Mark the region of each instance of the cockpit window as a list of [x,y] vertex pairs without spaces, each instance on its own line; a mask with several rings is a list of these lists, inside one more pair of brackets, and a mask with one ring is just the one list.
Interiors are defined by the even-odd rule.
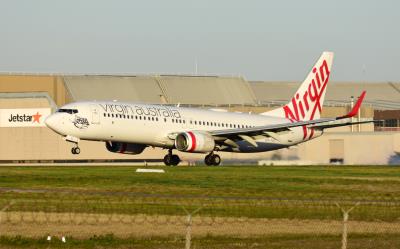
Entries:
[[78,110],[76,109],[59,109],[56,111],[61,113],[62,112],[72,114],[78,113]]

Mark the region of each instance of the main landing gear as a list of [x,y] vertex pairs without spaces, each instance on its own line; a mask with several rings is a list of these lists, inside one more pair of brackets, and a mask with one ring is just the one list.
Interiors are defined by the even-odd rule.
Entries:
[[215,154],[212,152],[206,156],[204,161],[207,166],[217,166],[221,163],[221,159],[219,155]]
[[76,144],[75,147],[74,146],[71,150],[71,153],[75,155],[80,154],[80,147],[79,149],[78,144]]
[[165,165],[170,166],[177,166],[180,162],[181,161],[178,155],[172,154],[172,149],[170,149],[169,148],[168,153],[164,158],[163,160]]

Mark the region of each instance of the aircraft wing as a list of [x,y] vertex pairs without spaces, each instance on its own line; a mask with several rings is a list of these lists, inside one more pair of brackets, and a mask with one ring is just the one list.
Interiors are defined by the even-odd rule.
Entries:
[[[315,125],[339,120],[353,117],[357,114],[359,110],[366,93],[364,90],[358,99],[358,100],[351,111],[346,115],[333,118],[324,118],[313,120],[305,121],[289,122],[285,123],[262,126],[258,126],[250,128],[243,128],[223,130],[216,130],[208,132],[213,136],[218,137],[243,136],[255,135],[264,134],[282,131],[287,130],[290,128],[295,127],[306,126],[312,128],[317,128],[321,129],[334,127],[348,125],[357,124],[360,122],[352,123],[350,122],[346,123],[342,123],[328,124],[317,126]],[[362,121],[365,122],[374,122],[372,121]]]
[[308,128],[310,128],[322,130],[324,129],[338,127],[351,125],[362,124],[375,122],[379,122],[382,120],[369,120],[365,121],[349,122],[332,123],[326,124],[319,124],[308,126]]

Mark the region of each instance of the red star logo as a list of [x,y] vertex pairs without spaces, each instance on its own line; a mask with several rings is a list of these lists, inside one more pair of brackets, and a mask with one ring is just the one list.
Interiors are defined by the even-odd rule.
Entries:
[[40,118],[42,115],[37,112],[35,115],[32,115],[33,119],[33,123],[38,122],[36,123],[40,123]]

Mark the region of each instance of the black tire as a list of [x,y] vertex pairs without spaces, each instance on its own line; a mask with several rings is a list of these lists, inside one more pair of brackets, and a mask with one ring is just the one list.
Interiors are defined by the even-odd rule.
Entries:
[[71,153],[75,155],[76,154],[75,147],[71,148]]
[[171,158],[171,165],[173,166],[177,166],[180,162],[181,161],[178,155],[172,155]]
[[212,155],[208,155],[206,156],[204,161],[207,166],[212,166],[213,165],[212,160]]
[[171,160],[172,158],[168,153],[164,158],[163,160],[165,165],[167,166],[171,166]]
[[221,161],[221,159],[219,155],[214,154],[214,156],[213,154],[211,158],[212,164],[212,165],[216,166],[220,165]]

